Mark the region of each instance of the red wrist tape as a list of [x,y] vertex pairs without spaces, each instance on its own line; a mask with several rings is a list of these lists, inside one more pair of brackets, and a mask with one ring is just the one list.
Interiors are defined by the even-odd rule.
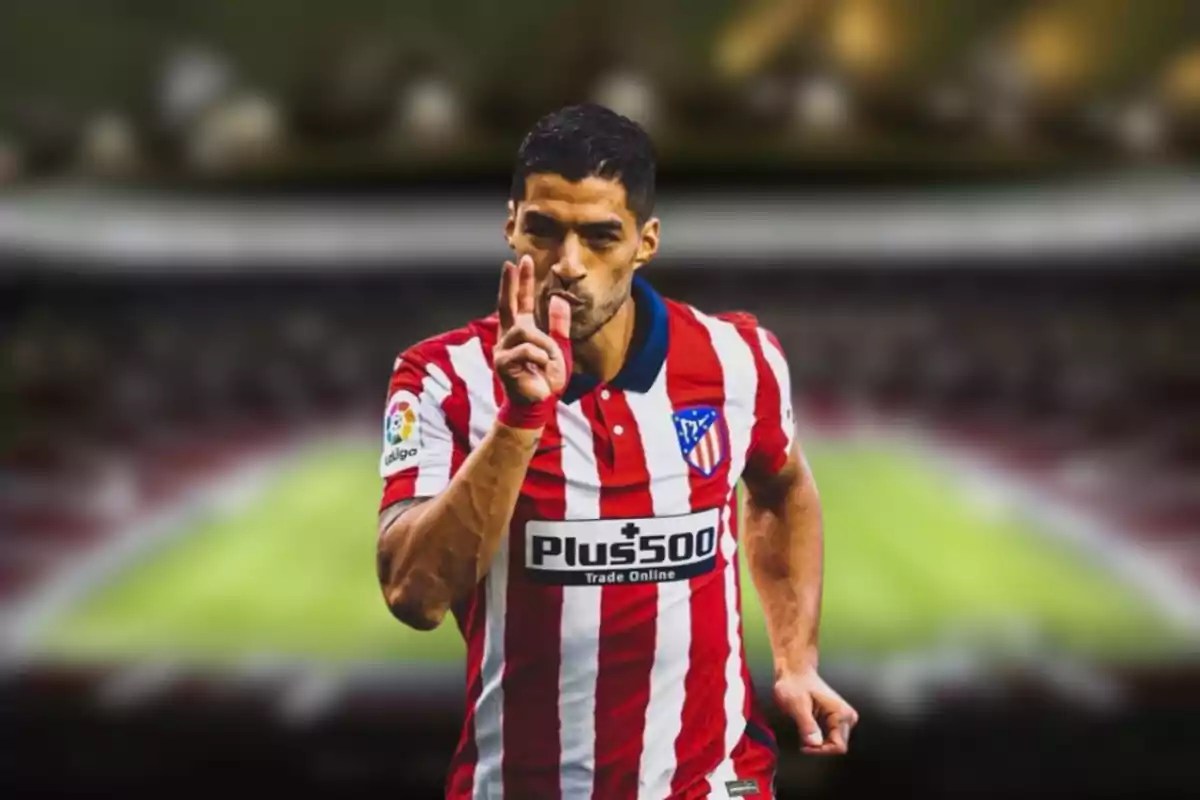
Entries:
[[557,398],[550,398],[545,400],[527,404],[515,403],[508,399],[505,400],[498,413],[497,420],[502,424],[508,427],[524,429],[536,429],[544,427],[549,421],[555,409]]
[[[544,427],[550,420],[555,410],[558,398],[553,397],[533,403],[515,403],[506,397],[498,413],[497,420],[507,427],[526,429],[535,429]],[[573,368],[573,355],[570,341],[568,337],[553,336],[554,340],[558,344],[563,355],[566,374],[569,381]]]

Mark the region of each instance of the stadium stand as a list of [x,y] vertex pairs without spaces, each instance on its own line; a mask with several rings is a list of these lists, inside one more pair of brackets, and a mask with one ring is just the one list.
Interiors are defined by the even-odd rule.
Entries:
[[[1017,276],[984,271],[893,276],[866,271],[746,272],[717,266],[694,273],[664,268],[657,278],[664,290],[704,308],[747,307],[778,333],[791,359],[796,390],[814,418],[864,406],[880,414],[919,418],[1010,466],[1039,477],[1065,496],[1102,509],[1134,536],[1166,546],[1195,573],[1200,564],[1192,539],[1200,522],[1200,359],[1185,345],[1200,333],[1197,283],[1188,272],[1153,264],[1136,264],[1123,271],[1064,276],[1049,269]],[[100,278],[83,281],[61,276],[22,277],[27,304],[17,316],[6,348],[20,429],[4,451],[4,539],[75,542],[95,537],[103,519],[127,520],[134,509],[163,502],[196,476],[219,469],[239,452],[296,426],[353,413],[371,418],[394,353],[451,320],[468,318],[489,309],[488,281],[453,277],[369,275],[345,278]],[[436,315],[393,313],[397,308],[437,308]]]

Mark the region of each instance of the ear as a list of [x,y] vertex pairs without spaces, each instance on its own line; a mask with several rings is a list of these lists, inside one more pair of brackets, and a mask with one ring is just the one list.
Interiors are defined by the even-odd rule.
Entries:
[[638,249],[633,262],[634,269],[638,269],[653,259],[659,249],[660,235],[660,220],[655,217],[646,221],[642,227]]
[[507,243],[512,247],[512,239],[516,229],[516,215],[517,211],[515,202],[510,199],[507,204],[508,213],[504,227],[504,236]]

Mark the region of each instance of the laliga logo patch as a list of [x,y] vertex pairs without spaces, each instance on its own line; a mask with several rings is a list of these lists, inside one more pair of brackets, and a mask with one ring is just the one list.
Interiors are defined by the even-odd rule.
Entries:
[[416,466],[419,449],[419,419],[417,415],[418,401],[415,395],[407,391],[399,391],[392,396],[388,403],[384,424],[384,448],[380,464],[381,477],[387,477],[406,468]]
[[394,399],[387,412],[385,434],[389,444],[398,445],[410,438],[416,423],[416,416],[411,402],[403,399],[398,400]]
[[690,467],[705,477],[711,477],[724,462],[728,452],[727,439],[724,421],[717,408],[710,406],[697,406],[679,410],[672,415],[681,452]]

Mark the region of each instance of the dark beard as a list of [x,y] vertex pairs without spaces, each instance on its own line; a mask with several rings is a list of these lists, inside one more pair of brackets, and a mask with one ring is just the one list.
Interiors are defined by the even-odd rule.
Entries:
[[578,327],[573,318],[570,333],[571,340],[579,342],[588,340],[606,325],[619,311],[631,295],[627,291],[622,297],[610,299],[608,304],[597,309],[586,322],[586,326]]

